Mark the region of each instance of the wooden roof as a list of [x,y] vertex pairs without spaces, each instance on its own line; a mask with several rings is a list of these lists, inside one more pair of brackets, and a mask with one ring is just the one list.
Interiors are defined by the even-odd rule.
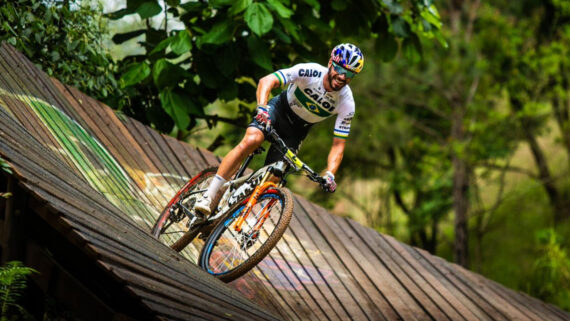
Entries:
[[368,320],[570,320],[570,314],[556,307],[512,290],[419,249],[408,246],[387,235],[382,235],[351,220],[336,216],[296,195],[294,215],[288,231],[269,256],[245,276],[227,285],[216,280],[194,265],[200,244],[197,240],[180,255],[149,236],[149,230],[165,203],[186,180],[204,167],[218,164],[218,159],[210,153],[164,136],[128,117],[120,116],[103,104],[48,77],[13,48],[3,43],[0,49],[0,155],[11,163],[18,181],[37,199],[38,214],[107,273],[110,279],[122,285],[125,293],[141,303],[157,318],[171,320],[198,318],[213,319]]

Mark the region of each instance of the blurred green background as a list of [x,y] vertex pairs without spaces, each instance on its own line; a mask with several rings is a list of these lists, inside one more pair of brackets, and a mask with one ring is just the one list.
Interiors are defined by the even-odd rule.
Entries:
[[[389,0],[329,1],[307,0],[234,0],[189,1],[171,0],[82,1],[66,0],[0,0],[0,40],[14,45],[44,71],[102,101],[123,114],[133,117],[157,130],[213,151],[222,158],[240,139],[255,109],[255,90],[258,79],[275,70],[308,61],[326,64],[333,46],[344,41],[358,45],[365,54],[365,69],[350,83],[357,107],[342,166],[338,174],[339,188],[335,194],[326,194],[302,177],[295,177],[289,187],[339,215],[350,217],[370,227],[455,262],[510,287],[570,310],[570,261],[568,254],[570,231],[570,0],[475,1]],[[316,169],[324,169],[331,142],[334,119],[316,125],[302,147],[299,157]]]

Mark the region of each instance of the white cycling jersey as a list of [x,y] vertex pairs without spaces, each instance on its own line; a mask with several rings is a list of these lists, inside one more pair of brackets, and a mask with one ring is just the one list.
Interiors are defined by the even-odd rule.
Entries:
[[294,113],[307,122],[312,123],[316,123],[336,114],[337,116],[334,129],[334,136],[345,139],[349,135],[351,123],[355,110],[355,105],[351,90],[348,85],[344,86],[341,90],[337,91],[327,92],[323,85],[323,80],[328,70],[326,67],[316,63],[302,63],[286,69],[282,69],[273,73],[279,80],[281,86],[288,85],[287,92],[287,98],[289,105]]

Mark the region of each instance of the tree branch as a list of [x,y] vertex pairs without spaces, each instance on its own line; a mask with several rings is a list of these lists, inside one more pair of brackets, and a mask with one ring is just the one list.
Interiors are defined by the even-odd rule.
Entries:
[[527,176],[534,179],[538,179],[537,175],[531,171],[526,169],[514,166],[501,166],[489,163],[482,163],[477,165],[478,166],[490,169],[501,170],[506,170],[512,172],[528,175]]

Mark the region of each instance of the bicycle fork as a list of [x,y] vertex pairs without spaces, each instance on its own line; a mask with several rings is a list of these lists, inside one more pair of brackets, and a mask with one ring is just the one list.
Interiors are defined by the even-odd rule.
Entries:
[[[256,186],[243,211],[243,212],[235,223],[234,228],[237,232],[241,232],[244,223],[251,211],[254,205],[258,202],[259,198],[268,188],[278,186],[273,182],[267,181],[271,173],[267,172],[262,179],[260,184]],[[272,199],[269,203],[265,205],[260,216],[260,218],[252,230],[256,233],[261,227],[269,215],[269,210],[275,202],[277,200]]]

